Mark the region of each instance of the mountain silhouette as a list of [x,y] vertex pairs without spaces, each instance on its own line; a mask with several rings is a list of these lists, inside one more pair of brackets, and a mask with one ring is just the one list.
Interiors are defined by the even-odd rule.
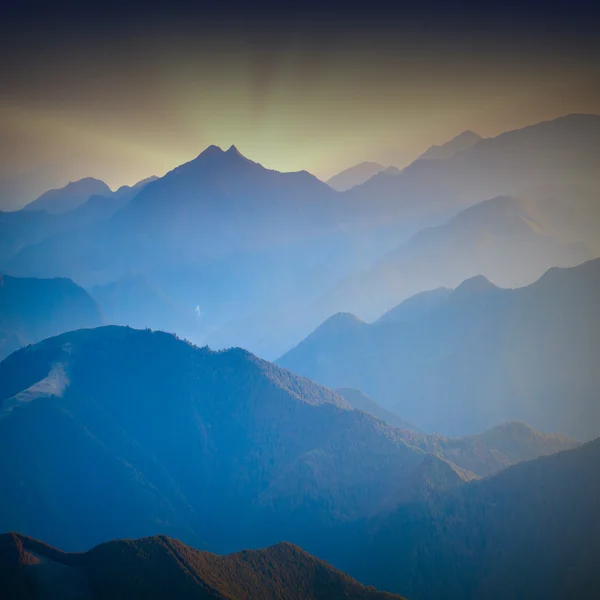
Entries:
[[402,430],[400,434],[407,444],[421,449],[450,463],[449,469],[453,469],[457,466],[468,472],[481,477],[491,475],[513,464],[577,447],[580,443],[563,435],[542,433],[521,422],[513,421],[500,424],[480,434],[454,438],[436,434],[427,434],[393,413],[385,409],[359,390],[348,388],[339,388],[335,390],[355,408],[366,412]]
[[102,286],[96,286],[90,289],[90,293],[102,308],[107,323],[118,325],[124,325],[141,329],[152,323],[154,328],[169,332],[179,332],[192,338],[198,329],[198,316],[191,307],[181,306],[166,293],[147,278],[140,275],[128,275],[116,281]]
[[364,324],[359,328],[347,327],[329,334],[327,327],[319,328],[277,362],[282,366],[330,387],[355,387],[376,398],[385,407],[427,430],[455,436],[476,433],[507,420],[521,420],[543,431],[560,432],[581,440],[589,439],[600,433],[600,414],[595,400],[600,384],[593,357],[599,355],[596,298],[600,288],[600,260],[593,260],[573,268],[551,269],[532,285],[515,289],[501,289],[480,277],[466,281],[453,292],[442,305],[421,318],[409,322]]
[[409,222],[413,224],[413,233],[418,228],[439,224],[463,208],[496,196],[505,195],[514,196],[527,189],[543,185],[579,185],[587,189],[596,189],[598,182],[598,148],[600,144],[600,115],[580,115],[574,114],[539,123],[478,141],[475,145],[444,158],[417,160],[396,175],[381,173],[346,192],[348,204],[357,207],[368,207],[373,216],[396,222],[405,228]]
[[483,139],[481,136],[471,131],[465,131],[447,142],[438,146],[432,146],[418,158],[418,160],[429,159],[444,159],[449,158],[462,151],[470,149]]
[[[11,272],[29,276],[69,276],[88,288],[112,283],[129,275],[142,276],[163,290],[179,304],[191,310],[200,305],[204,316],[205,330],[195,340],[201,342],[217,328],[226,327],[233,318],[248,314],[269,302],[271,309],[322,290],[359,259],[353,241],[344,229],[338,227],[340,205],[339,194],[306,172],[282,173],[266,169],[242,156],[234,146],[225,152],[213,145],[191,161],[149,183],[109,219],[41,240],[34,238],[31,243],[13,250],[13,259],[6,261]],[[232,346],[229,336],[223,336],[223,346]],[[160,322],[148,322],[147,326],[160,327]]]
[[427,502],[406,505],[372,523],[368,541],[348,550],[353,556],[345,563],[353,575],[368,583],[392,590],[402,590],[408,597],[421,600],[470,598],[492,600],[510,598],[573,598],[594,599],[600,591],[600,580],[595,560],[600,550],[599,522],[596,516],[600,492],[597,466],[600,459],[600,441],[596,440],[577,448],[510,467],[495,476],[476,481],[433,497]]
[[378,163],[374,162],[363,162],[359,164],[344,170],[327,180],[327,184],[334,189],[338,191],[344,191],[363,183],[386,168]]
[[152,236],[154,245],[161,242],[166,246],[165,250],[176,248],[184,253],[192,243],[196,254],[199,244],[205,254],[230,251],[237,246],[260,245],[280,236],[286,239],[302,226],[317,227],[327,223],[331,217],[326,213],[332,209],[333,191],[307,172],[285,173],[269,170],[246,158],[232,145],[226,152],[215,146],[210,146],[195,159],[178,167],[142,190],[127,206],[114,217],[114,227],[126,229],[130,235],[143,231],[144,236]]
[[[594,209],[597,172],[598,116],[573,115],[480,141],[475,146],[444,159],[418,160],[401,171],[387,168],[363,184],[339,193],[307,173],[276,173],[243,157],[235,147],[225,151],[215,146],[149,184],[122,208],[113,196],[110,203],[90,202],[84,218],[73,226],[58,218],[48,225],[33,219],[38,211],[21,211],[33,220],[0,214],[0,268],[14,275],[34,277],[68,277],[87,288],[111,284],[130,275],[145,277],[187,311],[200,307],[203,316],[193,341],[221,348],[240,345],[268,358],[276,358],[333,313],[350,312],[371,321],[413,294],[439,287],[456,287],[463,279],[481,273],[500,286],[524,285],[535,280],[550,266],[569,266],[597,255]],[[463,212],[464,237],[456,223],[447,223],[463,209],[502,194],[505,213],[477,209],[478,219],[467,220]],[[520,197],[541,190],[580,189],[581,194],[562,193],[538,200]],[[154,319],[145,325],[159,329],[164,323]],[[47,215],[71,221],[72,214]],[[406,255],[412,247],[417,254],[413,259]],[[428,262],[419,269],[418,260]],[[187,338],[188,330],[177,330]]]
[[345,574],[289,543],[280,543],[272,547],[222,556],[196,550],[164,535],[133,540],[118,540],[105,543],[83,553],[65,553],[36,540],[14,533],[0,535],[0,592],[4,597],[31,600],[47,598],[74,598],[78,600],[144,598],[149,600],[155,598],[241,600],[246,598],[312,600],[401,600],[400,596],[382,592],[363,586]]
[[[48,239],[43,248],[56,249],[57,240],[75,231],[83,230],[83,237],[92,235],[97,227],[130,201],[132,197],[156,178],[149,178],[131,186],[123,186],[113,193],[106,186],[94,185],[90,186],[96,190],[93,194],[74,207],[62,212],[26,208],[15,212],[0,212],[0,264],[5,264],[18,255],[21,250],[30,246],[35,247]],[[56,192],[52,205],[61,203],[63,189],[49,192],[51,199]],[[81,198],[85,198],[90,189],[85,186]],[[43,271],[36,274],[44,276]],[[76,252],[77,248],[71,250]]]
[[598,200],[597,188],[590,188],[569,184],[561,185],[543,185],[525,190],[519,194],[519,204],[540,226],[547,234],[564,243],[571,243],[576,242],[583,243],[593,252],[594,256],[600,256],[600,241],[597,233],[600,228],[600,204]]
[[217,352],[195,347],[169,334],[112,326],[67,333],[16,352],[0,364],[0,453],[13,459],[0,467],[0,530],[18,530],[70,550],[80,550],[107,539],[164,533],[215,551],[264,546],[285,538],[314,552],[330,541],[324,534],[345,522],[355,522],[390,504],[399,485],[428,455],[422,450],[408,445],[399,430],[349,405],[341,396],[239,349]]
[[51,213],[63,213],[73,209],[83,204],[91,197],[95,195],[104,196],[110,196],[112,193],[109,187],[102,181],[89,177],[77,181],[71,182],[62,188],[47,191],[38,198],[25,206],[22,210],[29,211],[45,211]]
[[68,279],[47,279],[17,278],[0,274],[0,360],[22,346],[40,341],[44,338],[74,329],[97,326],[104,323],[100,308],[87,292]]
[[376,322],[381,324],[390,323],[409,322],[426,315],[443,304],[447,299],[453,290],[450,288],[439,287],[434,289],[421,292],[410,297],[391,309],[380,317]]
[[330,304],[333,309],[356,313],[367,319],[374,319],[403,300],[423,291],[439,287],[453,288],[466,278],[480,274],[484,274],[502,287],[517,287],[532,283],[552,266],[573,266],[593,257],[583,244],[563,243],[545,234],[534,220],[521,207],[518,200],[510,197],[498,197],[476,205],[463,211],[445,224],[423,230],[375,263],[370,269],[349,278],[322,300],[325,305]]
[[538,431],[523,422],[511,421],[496,426],[480,434],[455,438],[434,434],[403,432],[403,438],[411,445],[422,449],[481,477],[485,477],[497,473],[511,465],[574,448],[579,447],[579,442],[560,434],[549,434]]

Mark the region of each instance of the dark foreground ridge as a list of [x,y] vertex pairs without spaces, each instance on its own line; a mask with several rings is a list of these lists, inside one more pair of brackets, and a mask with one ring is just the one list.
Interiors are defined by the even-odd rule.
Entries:
[[338,600],[345,599],[368,600],[401,599],[401,597],[363,586],[348,576],[292,544],[282,543],[262,550],[246,551],[224,556],[199,551],[167,536],[148,537],[135,540],[119,540],[102,544],[85,553],[65,553],[34,539],[14,533],[0,535],[0,597],[8,599],[33,600],[45,598],[67,598],[81,600],[108,598],[112,600],[142,598],[149,600],[156,598],[237,600],[246,599]]

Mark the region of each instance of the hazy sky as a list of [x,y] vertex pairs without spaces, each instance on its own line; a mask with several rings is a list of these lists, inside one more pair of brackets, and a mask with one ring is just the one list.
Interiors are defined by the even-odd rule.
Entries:
[[265,6],[229,3],[218,13],[217,4],[155,3],[79,3],[20,0],[0,16],[0,206],[7,206],[10,199],[1,197],[25,181],[62,183],[88,175],[103,179],[112,187],[162,173],[196,156],[206,145],[236,146],[248,157],[278,170],[308,170],[323,178],[366,159],[402,166],[433,144],[439,144],[468,128],[487,136],[572,112],[600,112],[600,50],[597,11],[591,4],[566,5],[507,3],[496,9],[468,3],[427,2],[408,8],[397,2],[392,7],[370,2],[354,12],[342,4],[328,8],[303,3],[301,13],[278,13]]

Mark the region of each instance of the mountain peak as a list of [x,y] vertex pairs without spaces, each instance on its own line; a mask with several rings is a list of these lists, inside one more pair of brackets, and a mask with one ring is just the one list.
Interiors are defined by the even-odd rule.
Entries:
[[225,153],[224,152],[221,147],[213,144],[209,146],[203,151],[198,155],[197,159],[202,157],[206,158],[220,156]]
[[492,282],[483,275],[480,274],[465,280],[454,290],[453,295],[457,293],[467,294],[487,292],[488,291],[498,289]]
[[440,145],[431,146],[427,151],[420,156],[418,160],[425,159],[444,159],[449,158],[462,151],[470,148],[483,139],[480,135],[469,130],[464,131],[447,142]]
[[466,130],[454,138],[453,139],[452,141],[461,140],[466,140],[468,139],[478,141],[482,139],[484,139],[480,135],[470,130]]
[[24,207],[23,210],[28,211],[44,211],[55,214],[67,212],[83,204],[91,197],[96,195],[101,196],[109,196],[113,193],[108,186],[102,181],[91,177],[87,177],[76,181],[70,181],[65,187],[49,190]]
[[472,299],[478,302],[483,299],[488,297],[489,293],[501,289],[484,276],[480,274],[469,278],[465,280],[459,285],[454,290],[448,297],[448,302],[451,306],[458,305],[466,301],[468,305]]
[[[196,163],[215,162],[218,164],[245,163],[254,164],[254,163],[241,154],[235,145],[231,145],[227,150],[223,150],[220,146],[214,145],[210,145],[192,161],[192,164]],[[185,164],[176,169],[181,169]]]
[[226,152],[226,154],[241,156],[243,156],[239,151],[236,146],[232,144],[228,149]]
[[362,320],[352,313],[344,312],[338,312],[330,317],[325,321],[321,325],[318,329],[325,329],[330,332],[335,331],[344,331],[350,328],[360,327],[365,324]]

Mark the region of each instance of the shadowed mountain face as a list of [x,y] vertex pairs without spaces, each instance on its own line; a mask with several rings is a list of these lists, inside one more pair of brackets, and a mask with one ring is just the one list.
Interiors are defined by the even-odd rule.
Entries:
[[[394,504],[398,489],[428,455],[406,443],[400,431],[352,407],[333,392],[257,358],[241,349],[219,352],[194,347],[167,334],[116,327],[71,332],[14,353],[0,365],[0,454],[12,457],[0,467],[0,530],[18,530],[69,549],[79,549],[114,537],[132,537],[163,532],[217,551],[262,546],[285,538],[313,551],[331,542],[325,533],[344,523],[360,520]],[[454,478],[456,486],[473,476],[456,469]]]
[[46,600],[50,598],[69,598],[73,600],[87,600],[143,598],[147,600],[169,598],[203,600],[287,599],[294,600],[401,600],[400,596],[377,591],[363,586],[346,575],[291,544],[283,543],[264,549],[222,556],[199,551],[166,536],[108,542],[81,554],[64,553],[33,539],[15,533],[0,535],[0,592],[4,597],[25,600]]
[[597,399],[600,387],[595,357],[599,356],[598,311],[596,299],[600,291],[600,259],[569,269],[552,269],[533,285],[512,290],[499,289],[482,277],[467,280],[450,295],[444,304],[423,317],[407,323],[377,323],[369,325],[347,315],[333,317],[278,361],[284,367],[332,387],[356,387],[375,397],[386,407],[429,430],[451,435],[471,434],[507,420],[522,420],[544,431],[558,431],[579,439],[590,439],[600,433],[600,415]]
[[499,600],[509,598],[542,598],[547,599],[578,598],[592,600],[600,595],[600,575],[596,565],[600,552],[600,521],[597,517],[600,489],[598,473],[600,458],[600,441],[596,440],[579,448],[513,466],[492,477],[471,483],[431,499],[426,503],[405,504],[390,514],[372,522],[366,543],[350,549],[345,568],[362,581],[391,590],[398,590],[416,600],[433,600],[438,598]]
[[364,162],[347,169],[327,180],[327,184],[334,189],[338,191],[344,191],[363,183],[378,173],[384,170],[384,166],[374,162]]
[[86,291],[67,279],[48,279],[16,278],[0,274],[0,360],[24,345],[37,342],[47,337],[78,328],[99,326],[104,322],[99,307]]

